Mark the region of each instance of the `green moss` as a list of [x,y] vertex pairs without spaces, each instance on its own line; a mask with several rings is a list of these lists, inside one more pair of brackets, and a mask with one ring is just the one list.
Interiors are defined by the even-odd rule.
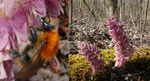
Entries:
[[[92,74],[92,69],[90,65],[85,59],[85,57],[84,57],[80,54],[72,55],[71,53],[69,56],[69,66],[70,64],[69,69],[69,74],[70,80],[74,81],[78,81],[79,79],[79,81],[84,80],[82,81],[88,80],[88,81],[92,80],[93,81],[93,80],[97,81],[98,80],[100,76],[98,75],[101,75],[99,74],[108,75],[102,71],[100,72],[98,72],[94,74]],[[105,63],[105,67],[108,67],[111,62],[115,60],[112,60],[115,58],[114,53],[114,49],[109,49],[111,50],[102,50],[100,57],[101,56],[104,58],[102,59]]]
[[126,64],[126,68],[129,72],[133,73],[142,71],[150,69],[150,48],[145,48],[143,49],[137,49],[135,50],[137,51],[132,54],[133,56]]
[[[115,50],[113,49],[109,49],[105,50],[102,50],[101,54],[100,55],[105,64],[104,67],[105,65],[105,71],[97,72],[94,74],[92,74],[92,69],[90,65],[85,59],[82,55],[78,54],[75,55],[71,54],[69,56],[69,76],[71,81],[100,81],[100,80],[104,81],[108,81],[110,80],[111,72],[113,72],[115,71],[112,71],[112,67],[113,67],[115,62],[114,58],[115,58],[114,54]],[[150,68],[150,48],[145,48],[141,49],[136,49],[136,50],[132,55],[134,56],[127,61],[126,66],[124,69],[125,71],[118,73],[120,75],[126,73],[134,73],[132,74],[137,73],[142,71],[149,70]],[[93,80],[92,78],[93,76]]]
[[84,77],[89,77],[90,73],[91,75],[92,70],[89,63],[87,62],[83,56],[78,54],[76,55],[74,55],[70,54],[69,57],[69,66],[70,64],[69,69],[69,73],[70,75],[68,76],[72,77],[70,79],[74,81],[77,81],[86,78]]
[[114,60],[115,56],[114,54],[115,50],[116,49],[108,49],[106,50],[102,50],[100,55],[98,56],[101,56],[103,61],[104,61],[105,65],[106,66],[110,66],[108,65],[116,60]]

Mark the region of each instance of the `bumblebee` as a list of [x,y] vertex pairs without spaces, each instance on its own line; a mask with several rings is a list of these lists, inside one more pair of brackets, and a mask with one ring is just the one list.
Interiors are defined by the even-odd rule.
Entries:
[[[31,27],[30,28],[30,32],[29,39],[30,43],[26,45],[22,52],[18,52],[18,51],[11,49],[13,50],[6,51],[13,57],[17,59],[15,59],[18,65],[22,66],[22,69],[15,75],[14,79],[18,79],[22,81],[26,81],[35,74],[36,74],[39,69],[40,68],[44,66],[44,64],[53,59],[53,58],[56,59],[57,64],[59,65],[58,60],[55,55],[57,54],[59,47],[59,34],[56,28],[47,22],[46,23],[46,19],[42,17],[39,17],[39,19],[42,23],[42,27],[35,28]],[[38,50],[35,50],[36,49]]]
[[[55,66],[48,63],[53,63],[55,60],[57,64],[57,66],[60,66],[60,62],[64,62],[62,63],[66,66],[64,67],[67,68],[67,63],[65,62],[68,62],[68,55],[63,55],[59,49],[59,36],[60,34],[63,38],[61,39],[67,38],[66,34],[67,32],[63,29],[68,27],[68,16],[69,15],[65,14],[58,17],[60,20],[60,26],[58,30],[58,27],[53,26],[47,22],[47,19],[43,17],[39,17],[39,19],[41,22],[41,27],[30,27],[29,42],[24,48],[23,50],[19,52],[13,49],[12,50],[8,50],[7,53],[9,53],[14,59],[15,57],[15,62],[20,66],[23,68],[15,75],[14,79],[21,81],[26,81],[31,77],[36,74],[38,70],[42,67],[45,67],[46,65],[50,65],[53,70],[55,69]],[[66,74],[68,71],[64,73],[62,73],[59,75]],[[66,8],[65,6],[64,8]],[[59,71],[58,73],[60,73]],[[64,22],[66,23],[63,23]]]

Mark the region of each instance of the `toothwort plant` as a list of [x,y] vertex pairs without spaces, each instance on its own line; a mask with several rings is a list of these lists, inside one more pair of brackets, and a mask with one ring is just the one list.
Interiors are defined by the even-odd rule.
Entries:
[[107,23],[108,28],[109,26],[109,32],[111,36],[112,40],[112,41],[115,45],[115,53],[114,53],[116,57],[115,60],[116,60],[115,67],[125,67],[125,65],[126,61],[130,58],[128,57],[131,57],[131,53],[135,52],[134,51],[134,47],[133,49],[132,46],[131,46],[129,41],[129,37],[126,36],[124,31],[123,26],[120,22],[120,19],[114,19],[114,17],[110,17],[112,18],[108,18]]
[[95,74],[96,70],[103,70],[104,66],[104,64],[102,60],[101,61],[101,57],[96,56],[99,54],[100,54],[101,50],[99,49],[95,46],[94,47],[91,43],[90,45],[86,42],[81,42],[79,45],[80,51],[86,59],[91,65],[93,70],[93,74],[94,72]]

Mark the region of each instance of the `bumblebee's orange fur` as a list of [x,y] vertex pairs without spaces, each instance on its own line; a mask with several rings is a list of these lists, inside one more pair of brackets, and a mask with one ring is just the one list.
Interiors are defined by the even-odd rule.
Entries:
[[41,38],[42,38],[42,41],[46,40],[47,42],[45,43],[47,43],[43,48],[42,52],[41,53],[42,58],[46,60],[48,59],[52,59],[55,55],[55,53],[56,55],[59,47],[59,37],[58,32],[54,31],[50,32],[44,32]]

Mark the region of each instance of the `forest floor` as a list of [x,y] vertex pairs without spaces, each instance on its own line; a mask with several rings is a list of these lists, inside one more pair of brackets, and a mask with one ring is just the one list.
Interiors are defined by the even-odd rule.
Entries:
[[91,66],[84,56],[81,54],[70,54],[69,57],[69,64],[70,62],[69,71],[69,76],[71,81],[149,81],[150,79],[150,74],[149,76],[150,70],[150,46],[149,48],[137,49],[136,50],[132,55],[133,55],[133,57],[129,59],[126,63],[124,68],[120,68],[114,67],[115,62],[114,58],[115,58],[114,54],[115,50],[113,49],[102,50],[100,55],[104,63],[104,70],[100,71],[95,72],[97,73],[92,74],[92,70]]
[[[85,80],[88,78],[89,81],[93,81],[89,78],[91,74],[91,72],[87,70],[89,70],[90,66],[89,63],[85,62],[84,59],[80,53],[79,55],[79,50],[78,46],[79,42],[84,41],[86,41],[97,46],[99,48],[103,50],[107,50],[112,49],[114,48],[114,44],[111,41],[110,35],[108,31],[108,27],[106,25],[106,18],[99,21],[94,21],[96,20],[86,17],[84,18],[78,19],[74,19],[73,24],[73,28],[69,34],[69,44],[70,42],[69,60],[70,66],[68,67],[72,68],[68,70],[70,70],[70,80],[74,81],[78,78],[75,77],[79,77],[83,75],[82,80],[84,79]],[[142,34],[138,28],[138,22],[136,21],[134,21],[135,27],[134,26],[132,21],[131,21],[127,23],[121,21],[121,22],[124,26],[124,29],[127,36],[129,36],[132,47],[133,47],[136,49],[144,50],[144,48],[150,47],[150,14],[148,14],[148,16],[145,27],[145,30],[142,31]],[[127,73],[125,72],[119,71],[121,70],[113,71],[112,69],[114,65],[115,64],[111,64],[111,67],[105,69],[107,69],[111,71],[109,72],[108,70],[108,74],[110,74],[109,80],[108,79],[106,80],[102,79],[102,81],[150,81],[149,74],[150,70],[148,69],[142,69],[142,71],[135,72],[131,71],[133,70],[133,68],[129,62],[128,69],[126,69]],[[138,59],[134,60],[135,64],[133,66],[135,65],[134,69],[136,70],[136,68],[140,67],[149,68],[149,60],[146,61],[148,62],[142,63],[141,60],[144,59],[149,56],[145,56],[147,57],[141,57],[143,58],[140,60]],[[106,70],[106,74],[104,73],[105,76],[102,78],[106,78],[107,76],[107,72]],[[140,50],[139,54],[144,55]],[[149,52],[144,51],[146,52],[144,53],[149,55]],[[80,58],[83,61],[79,61]],[[96,75],[100,77],[102,76],[98,75]],[[85,67],[88,68],[88,69],[85,69]],[[106,56],[108,55],[110,54],[106,54]],[[97,80],[95,81],[99,81],[101,80]],[[82,70],[78,71],[80,69]],[[150,50],[146,50],[149,51],[150,51]],[[74,60],[77,59],[79,60]],[[77,71],[74,70],[76,70],[77,68]],[[117,78],[119,79],[114,79]],[[122,79],[123,78],[124,78],[124,80]],[[142,37],[142,41],[141,39]],[[136,66],[137,65],[139,66]],[[140,69],[141,71],[141,68]],[[131,73],[132,72],[134,73]]]
[[[93,20],[86,17],[87,18],[78,19],[74,19],[73,29],[70,33],[69,39],[70,45],[69,47],[71,55],[72,54],[77,54],[78,52],[78,42],[83,41],[87,41],[93,44],[94,44],[101,49],[111,49],[115,46],[114,45],[111,41],[111,39],[108,31],[108,27],[106,25],[106,19],[104,19],[101,21],[96,21],[96,22]],[[150,31],[149,33],[150,27],[150,17],[148,17],[145,27],[145,31],[144,29],[141,36],[140,30],[137,29],[137,27],[134,27],[132,22],[126,24],[123,22],[125,32],[127,36],[129,36],[131,44],[133,47],[138,48],[146,47],[150,46]],[[142,41],[141,39],[142,36]],[[121,22],[122,24],[122,21]]]

